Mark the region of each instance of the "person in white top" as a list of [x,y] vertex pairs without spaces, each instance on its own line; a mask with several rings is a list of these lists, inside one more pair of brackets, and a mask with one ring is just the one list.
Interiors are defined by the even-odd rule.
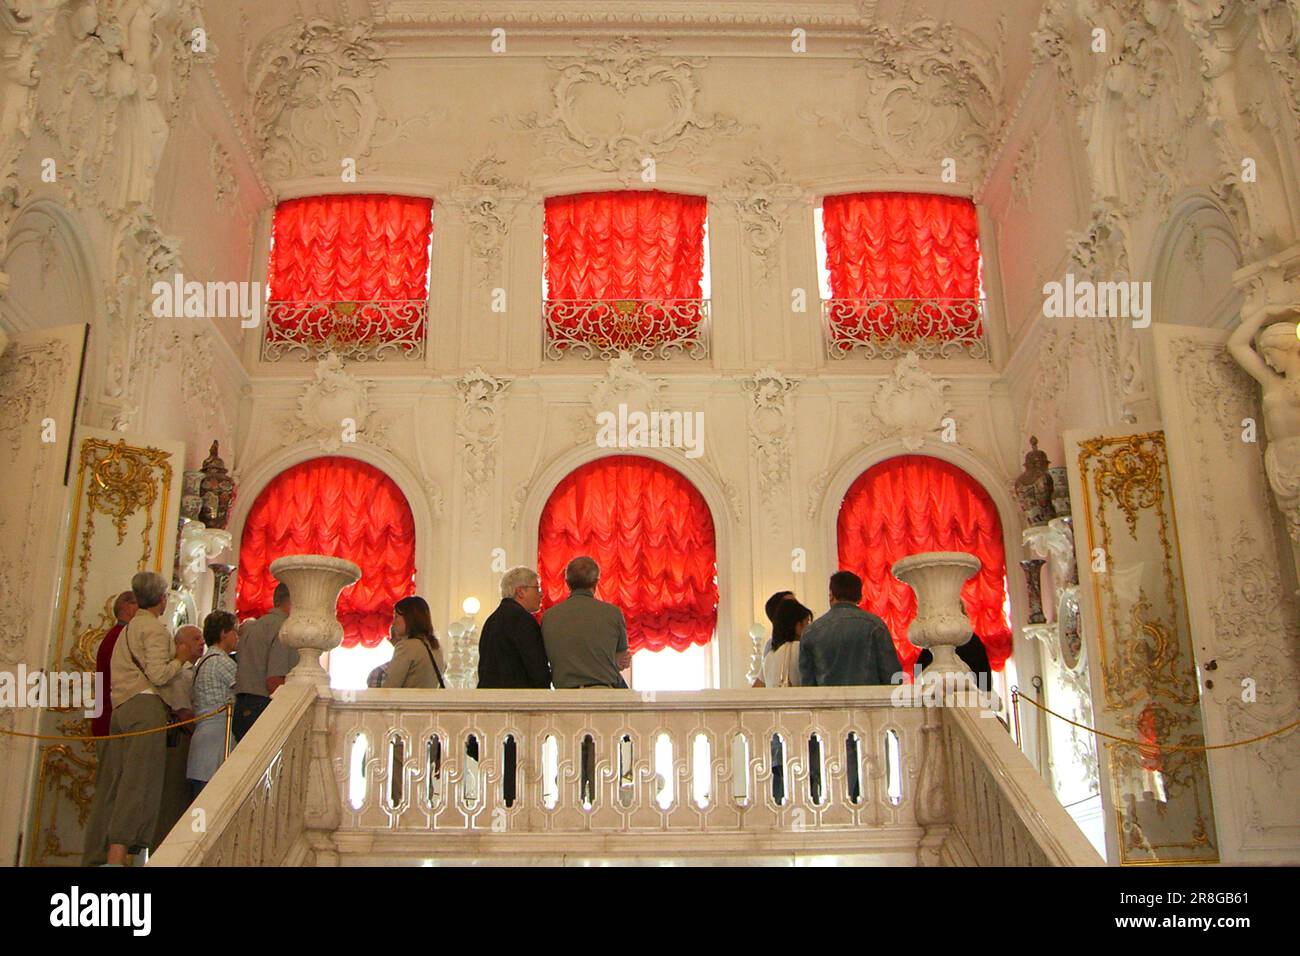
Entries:
[[772,688],[800,686],[799,657],[799,640],[805,629],[812,622],[812,611],[794,599],[788,598],[779,603],[775,613],[771,649],[765,657],[763,667],[763,679],[766,687]]

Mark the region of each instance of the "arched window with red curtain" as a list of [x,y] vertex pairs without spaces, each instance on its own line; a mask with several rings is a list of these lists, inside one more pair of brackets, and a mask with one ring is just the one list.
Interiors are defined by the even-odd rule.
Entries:
[[601,568],[596,597],[620,606],[626,618],[630,651],[672,648],[679,651],[711,640],[716,626],[718,601],[714,523],[707,504],[697,489],[676,470],[651,458],[618,454],[592,461],[573,471],[558,484],[548,500],[539,522],[538,567],[543,589],[543,610],[568,596],[563,571],[572,558],[588,554]]
[[429,258],[432,229],[432,200],[424,197],[373,194],[321,195],[279,202],[274,213],[268,277],[269,300],[268,341],[331,341],[345,344],[358,341],[411,342],[417,334],[422,343],[427,308]]
[[404,495],[392,479],[373,466],[352,458],[332,456],[309,460],[281,472],[259,493],[244,524],[239,553],[237,610],[241,617],[260,616],[270,610],[276,581],[268,568],[273,559],[292,554],[320,554],[348,559],[362,568],[361,580],[340,594],[337,613],[344,629],[343,647],[376,646],[387,637],[395,602],[413,593],[415,569],[415,536],[412,512]]
[[548,197],[545,202],[545,247],[546,315],[548,340],[557,350],[583,343],[597,349],[620,348],[631,349],[649,342],[690,338],[702,321],[707,197],[652,191],[624,190]]
[[929,456],[906,455],[884,460],[866,471],[851,485],[842,502],[837,525],[839,567],[856,573],[863,579],[863,606],[883,619],[888,626],[905,671],[910,672],[921,651],[907,640],[908,628],[917,613],[914,591],[891,573],[892,565],[905,556],[924,552],[955,551],[973,553],[981,562],[981,570],[962,588],[962,600],[975,634],[982,638],[993,670],[1001,670],[1012,651],[1011,629],[1005,615],[1006,573],[1002,530],[996,506],[984,488],[959,467]]
[[[979,231],[976,208],[970,198],[894,191],[825,196],[822,205],[822,226],[831,299],[829,317],[832,345],[850,346],[866,334],[886,339],[896,335],[909,342],[924,338],[957,338],[981,322],[978,301],[981,293]],[[862,305],[869,300],[885,300],[880,304]]]

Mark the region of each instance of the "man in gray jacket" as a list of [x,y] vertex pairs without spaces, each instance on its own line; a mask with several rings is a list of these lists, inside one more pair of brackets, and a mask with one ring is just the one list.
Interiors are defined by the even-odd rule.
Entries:
[[552,668],[552,680],[556,689],[602,687],[615,688],[627,686],[618,671],[630,666],[626,625],[622,611],[616,605],[595,599],[594,592],[600,573],[598,564],[590,557],[582,556],[573,559],[566,567],[565,579],[571,593],[567,599],[551,607],[543,616],[541,624],[544,647]]

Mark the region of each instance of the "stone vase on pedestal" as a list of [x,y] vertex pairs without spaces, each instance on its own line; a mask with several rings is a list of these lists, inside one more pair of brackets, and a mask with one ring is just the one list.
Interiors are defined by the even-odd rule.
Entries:
[[923,686],[949,673],[968,675],[971,669],[956,655],[955,649],[970,640],[972,629],[961,600],[961,587],[982,567],[979,559],[969,553],[951,552],[932,552],[908,556],[896,562],[892,569],[895,576],[911,587],[917,597],[917,614],[909,629],[909,640],[916,646],[930,649],[934,660],[922,675]]
[[292,610],[279,635],[286,646],[299,650],[299,662],[287,677],[287,683],[307,683],[328,686],[329,678],[320,661],[320,655],[340,645],[343,637],[343,629],[337,618],[337,603],[340,592],[360,579],[361,571],[357,564],[343,559],[320,555],[292,555],[277,559],[270,564],[270,572],[289,589]]

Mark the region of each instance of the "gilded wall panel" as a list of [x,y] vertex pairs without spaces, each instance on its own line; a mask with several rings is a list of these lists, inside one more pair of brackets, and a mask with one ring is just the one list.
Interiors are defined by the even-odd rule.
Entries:
[[[183,468],[183,446],[178,443],[150,441],[116,432],[82,428],[79,433],[70,484],[70,520],[60,563],[57,615],[47,664],[51,671],[93,671],[99,643],[113,623],[111,608],[115,595],[130,586],[131,575],[144,569],[167,574],[173,563],[179,508],[179,481]],[[53,742],[42,746],[38,763],[34,812],[28,855],[29,865],[75,865],[81,860],[81,840],[93,792],[96,763],[94,746],[84,742]],[[82,709],[50,709],[42,712],[41,733],[73,736],[90,733],[90,722]]]
[[1206,754],[1194,749],[1205,744],[1197,672],[1186,607],[1183,571],[1164,432],[1091,437],[1077,441],[1081,566],[1087,567],[1096,646],[1092,679],[1098,729],[1141,745],[1101,740],[1119,860],[1123,864],[1218,862],[1219,856]]

